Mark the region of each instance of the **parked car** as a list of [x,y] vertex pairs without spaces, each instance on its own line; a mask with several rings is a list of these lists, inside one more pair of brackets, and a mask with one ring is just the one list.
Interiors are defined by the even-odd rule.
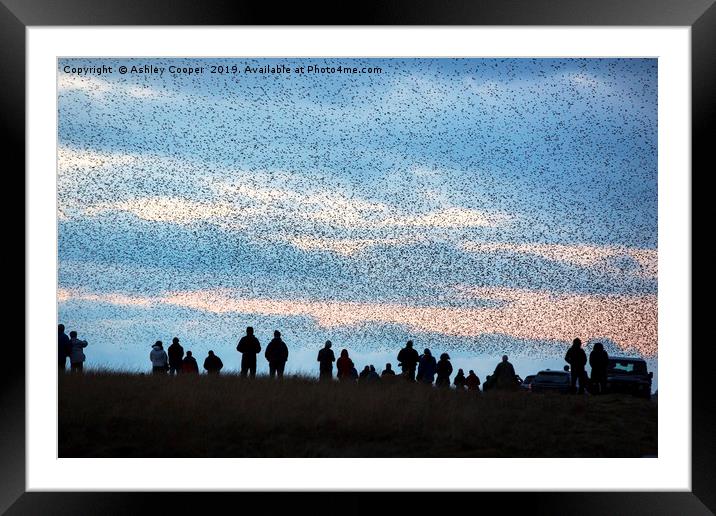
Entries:
[[[497,386],[495,377],[491,375],[487,375],[485,381],[482,385],[483,393],[491,390],[500,390]],[[518,375],[514,375],[514,384],[507,387],[503,387],[502,390],[516,391],[520,389],[523,383],[522,378]]]
[[610,357],[607,370],[607,392],[614,393],[626,393],[645,398],[651,398],[651,389],[653,373],[647,371],[647,366],[646,361],[640,358],[622,357]]
[[531,384],[533,380],[536,375],[527,375],[521,385],[521,389],[525,390],[529,390]]
[[534,377],[529,387],[529,391],[535,393],[553,392],[566,394],[570,392],[571,383],[570,380],[570,373],[560,370],[554,370],[546,369],[538,372]]

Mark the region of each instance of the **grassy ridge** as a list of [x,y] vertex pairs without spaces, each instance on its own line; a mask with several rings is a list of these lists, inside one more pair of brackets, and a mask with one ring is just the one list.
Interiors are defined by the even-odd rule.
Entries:
[[398,381],[376,385],[323,384],[306,378],[244,380],[234,375],[161,377],[101,372],[62,376],[59,387],[59,457],[568,457],[637,457],[657,454],[657,405],[652,401],[614,395],[595,397],[492,392],[478,396]]

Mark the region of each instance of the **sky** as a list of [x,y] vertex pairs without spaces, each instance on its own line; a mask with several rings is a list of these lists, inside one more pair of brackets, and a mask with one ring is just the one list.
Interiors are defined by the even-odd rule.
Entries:
[[347,347],[360,367],[373,362],[380,370],[410,338],[419,351],[449,352],[455,367],[474,368],[483,379],[505,352],[523,377],[544,368],[562,369],[565,350],[575,336],[588,345],[601,340],[611,355],[643,356],[657,375],[657,59],[326,59],[59,59],[58,64],[58,320],[89,341],[87,366],[148,370],[150,345],[176,337],[201,360],[213,348],[231,371],[239,367],[236,343],[250,324],[264,346],[278,328],[291,349],[287,371],[317,374],[315,354],[327,338],[337,351]]

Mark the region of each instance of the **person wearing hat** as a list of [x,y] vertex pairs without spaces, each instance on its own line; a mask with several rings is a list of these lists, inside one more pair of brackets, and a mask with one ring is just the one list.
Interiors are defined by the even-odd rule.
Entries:
[[152,364],[152,373],[156,375],[160,375],[165,374],[168,368],[168,358],[166,353],[163,348],[163,345],[161,341],[156,341],[151,350],[149,357]]
[[286,361],[287,361],[289,352],[286,344],[282,341],[280,331],[276,330],[274,333],[274,337],[267,346],[265,352],[265,357],[269,363],[269,369],[270,377],[273,378],[278,374],[278,378],[282,378],[284,371]]
[[444,387],[449,388],[450,384],[450,375],[452,374],[453,370],[452,366],[450,362],[450,356],[446,353],[442,353],[436,367],[437,377],[435,383],[437,387]]

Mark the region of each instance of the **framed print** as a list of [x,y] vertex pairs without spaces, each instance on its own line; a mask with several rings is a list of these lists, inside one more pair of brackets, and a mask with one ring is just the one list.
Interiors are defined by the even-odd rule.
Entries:
[[[705,381],[711,351],[693,343],[691,297],[691,167],[705,158],[705,131],[712,108],[714,8],[707,2],[675,6],[665,2],[607,8],[574,1],[533,12],[494,4],[366,10],[350,21],[296,14],[295,26],[253,26],[283,23],[288,11],[275,16],[178,3],[170,16],[161,9],[67,4],[61,9],[36,2],[3,6],[4,115],[12,128],[7,155],[14,156],[25,138],[26,216],[26,341],[24,366],[7,376],[4,394],[4,506],[11,513],[76,511],[87,504],[126,513],[163,494],[82,493],[78,491],[460,491],[467,507],[512,490],[525,511],[560,506],[563,512],[708,513],[714,506],[710,475],[712,397]],[[331,494],[332,504],[381,502],[377,494]],[[47,344],[53,324],[58,324],[59,369]],[[187,508],[209,493],[167,500]],[[276,498],[293,505],[299,493]]]

